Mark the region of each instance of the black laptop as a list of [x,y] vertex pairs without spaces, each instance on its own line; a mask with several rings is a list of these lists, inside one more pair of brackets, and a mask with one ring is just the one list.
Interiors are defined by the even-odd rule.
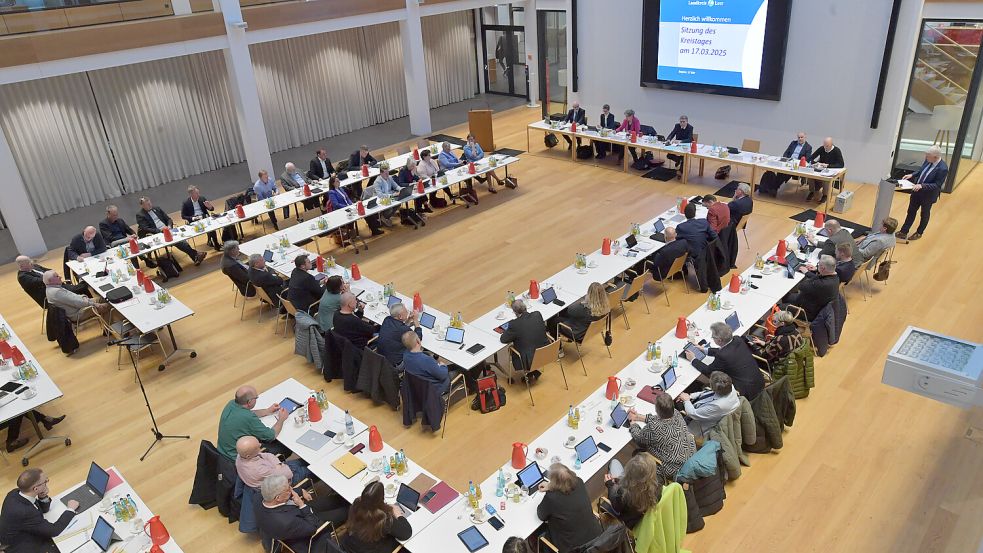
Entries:
[[71,500],[76,500],[79,504],[78,513],[83,512],[100,502],[105,494],[108,486],[109,474],[96,463],[92,461],[87,477],[86,482],[61,498],[62,503],[66,503]]

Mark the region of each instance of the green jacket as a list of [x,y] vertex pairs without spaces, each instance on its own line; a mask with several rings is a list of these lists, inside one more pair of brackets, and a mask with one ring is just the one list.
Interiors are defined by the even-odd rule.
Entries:
[[776,362],[771,370],[775,381],[784,376],[788,376],[795,398],[800,399],[808,397],[811,388],[815,386],[814,377],[814,353],[809,343],[804,341],[801,345],[783,359]]
[[648,510],[644,517],[633,530],[636,542],[634,550],[638,553],[689,553],[681,547],[686,532],[687,520],[687,510],[684,492],[679,483],[673,482],[663,488],[661,498],[657,506]]

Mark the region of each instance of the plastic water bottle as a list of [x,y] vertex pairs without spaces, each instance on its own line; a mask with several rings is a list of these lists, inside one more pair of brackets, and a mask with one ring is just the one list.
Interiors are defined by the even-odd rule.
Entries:
[[504,476],[501,467],[498,472],[496,491],[496,497],[504,497]]
[[345,410],[345,422],[346,434],[349,436],[354,436],[354,426],[353,419],[348,410]]
[[571,405],[569,406],[568,415],[568,419],[567,421],[568,427],[573,427],[573,419],[574,415],[573,410],[573,406]]
[[383,473],[387,476],[391,474],[392,469],[390,465],[389,460],[388,458],[384,457],[383,468]]
[[122,514],[120,506],[119,501],[113,501],[113,513],[115,518],[117,522],[122,522]]
[[476,493],[476,489],[473,481],[469,481],[469,501],[472,507],[473,508],[477,508],[477,504],[478,502]]
[[406,456],[404,450],[401,448],[399,452],[400,466],[404,475],[408,470],[408,464]]
[[578,453],[575,456],[574,469],[576,470],[580,470],[582,466],[582,463]]
[[127,494],[125,499],[127,504],[127,508],[130,519],[137,517],[137,507],[135,503],[130,494]]

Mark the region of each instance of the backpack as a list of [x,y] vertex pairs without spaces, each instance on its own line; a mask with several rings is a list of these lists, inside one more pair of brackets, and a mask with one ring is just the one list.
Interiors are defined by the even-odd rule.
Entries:
[[728,177],[731,171],[731,165],[722,165],[716,170],[714,178],[720,180],[724,179]]
[[544,143],[547,148],[552,148],[558,144],[558,140],[555,134],[547,133],[544,138]]
[[593,156],[593,148],[587,144],[583,146],[578,146],[576,152],[576,157],[579,159],[591,159]]
[[494,372],[486,369],[485,374],[482,378],[477,379],[477,391],[476,396],[472,402],[471,409],[480,411],[483,414],[496,411],[506,404],[506,390],[497,384],[497,377]]
[[650,152],[644,152],[637,160],[633,162],[631,168],[638,170],[643,170],[647,171],[655,166],[654,161],[654,155]]
[[163,255],[158,257],[157,261],[158,267],[158,273],[165,283],[172,278],[178,278],[183,269],[172,256],[168,254],[165,256]]

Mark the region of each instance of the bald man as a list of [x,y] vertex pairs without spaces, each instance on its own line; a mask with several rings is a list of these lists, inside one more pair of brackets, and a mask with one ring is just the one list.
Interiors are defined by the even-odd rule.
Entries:
[[[235,461],[237,456],[236,443],[242,436],[252,436],[264,444],[268,452],[289,454],[290,450],[275,441],[289,413],[276,402],[266,409],[255,409],[258,395],[254,387],[245,384],[236,391],[234,399],[228,402],[222,412],[219,423],[217,449],[229,459]],[[275,423],[270,427],[263,423],[259,418],[274,415]]]
[[[45,298],[45,285],[43,281],[43,274],[51,269],[35,263],[29,256],[20,255],[15,259],[18,266],[17,280],[26,293],[39,305],[43,307]],[[88,288],[84,283],[76,284],[68,284],[62,283],[64,288],[74,293],[89,296]]]
[[[840,149],[834,145],[832,137],[826,137],[823,141],[823,146],[815,150],[809,160],[810,162],[824,164],[829,168],[839,169],[845,166],[844,158]],[[821,187],[823,192],[817,203],[825,203],[830,192],[831,181],[824,181],[812,180],[810,187],[810,191],[805,201],[811,201],[816,193]]]
[[81,233],[73,237],[69,245],[67,255],[69,260],[83,259],[91,256],[103,254],[107,249],[105,241],[94,226],[86,226]]
[[258,488],[266,477],[276,474],[284,476],[294,485],[311,475],[306,463],[298,459],[282,462],[277,456],[270,453],[261,451],[261,442],[253,436],[243,436],[237,440],[236,445],[237,456],[235,462],[237,473],[245,485],[254,488]]

